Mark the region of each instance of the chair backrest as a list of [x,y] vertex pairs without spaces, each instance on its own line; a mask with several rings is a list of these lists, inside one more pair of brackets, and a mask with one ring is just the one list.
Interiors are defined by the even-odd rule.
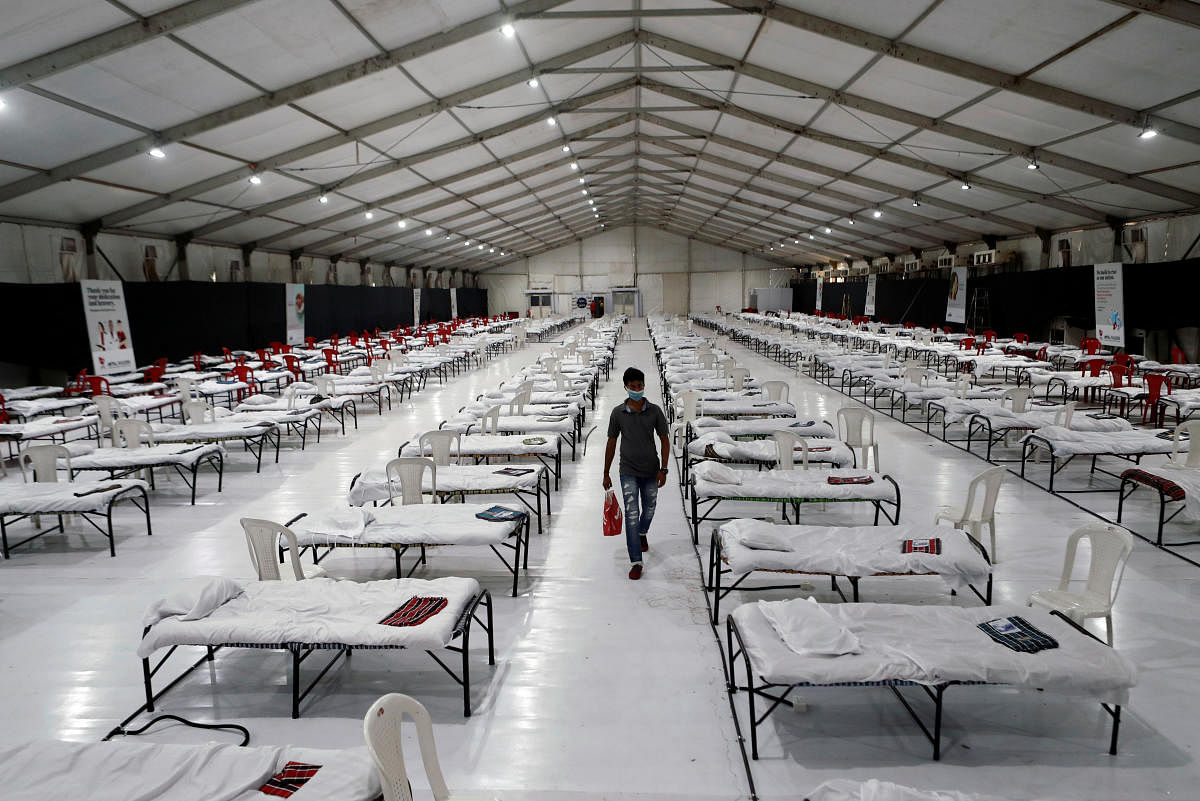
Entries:
[[433,459],[422,457],[397,457],[388,463],[385,470],[387,478],[390,502],[394,504],[396,497],[396,484],[399,484],[401,505],[418,504],[423,503],[423,476],[426,469],[431,471],[431,491],[436,493],[436,464]]
[[716,357],[710,352],[697,354],[700,367],[703,370],[712,370],[716,363]]
[[502,406],[500,405],[494,405],[487,410],[481,417],[481,429],[483,434],[495,434],[499,433],[498,422]]
[[590,348],[579,348],[576,353],[580,362],[585,366],[590,365],[594,356],[594,350]]
[[1108,369],[1112,378],[1112,387],[1119,388],[1125,386],[1126,380],[1130,378],[1132,372],[1132,368],[1116,363],[1109,365]]
[[1013,413],[1024,413],[1027,409],[1027,405],[1032,393],[1032,389],[1028,387],[1014,387],[1004,391],[1001,397],[1001,406],[1006,399],[1010,402]]
[[149,445],[154,445],[154,438],[153,431],[149,423],[141,420],[129,419],[114,420],[112,426],[111,439],[113,447],[139,448],[143,443],[143,436]]
[[114,419],[125,416],[123,412],[123,408],[118,400],[110,396],[104,395],[100,395],[92,397],[92,402],[96,405],[101,423],[107,428],[111,426]]
[[1115,601],[1123,575],[1125,564],[1133,548],[1133,535],[1122,527],[1104,523],[1088,523],[1071,534],[1067,541],[1063,572],[1059,585],[1060,590],[1068,590],[1075,561],[1078,544],[1081,539],[1089,538],[1091,553],[1086,588],[1088,594],[1101,599],[1106,599],[1109,606]]
[[405,715],[412,719],[416,729],[418,743],[425,774],[435,801],[446,801],[450,796],[438,760],[430,715],[420,703],[407,695],[392,693],[379,698],[366,713],[363,724],[364,741],[379,772],[383,793],[383,801],[412,801],[411,785],[406,771],[403,750],[403,720]]
[[921,385],[926,375],[926,369],[922,366],[915,366],[911,365],[905,367],[903,382],[905,384]]
[[955,396],[960,399],[965,399],[967,394],[972,386],[972,376],[968,373],[961,373],[955,381]]
[[510,403],[510,410],[514,410],[517,415],[523,414],[525,406],[531,402],[534,384],[534,381],[525,381],[518,385],[514,393],[513,399]]
[[802,452],[802,469],[807,470],[809,466],[808,445],[807,440],[790,431],[775,431],[772,435],[776,448],[776,465],[778,469],[787,470],[795,470],[794,449],[799,446]]
[[558,372],[561,366],[561,359],[557,357],[549,357],[543,359],[541,363],[544,370],[551,374]]
[[175,385],[179,392],[181,399],[185,401],[197,395],[195,388],[195,382],[190,379],[184,378],[176,378]]
[[1132,355],[1125,353],[1117,353],[1113,355],[1113,363],[1123,366],[1130,367],[1134,366],[1134,361]]
[[290,529],[272,521],[250,518],[242,518],[240,522],[245,534],[252,564],[260,581],[281,581],[281,566],[277,556],[277,551],[281,537],[287,541],[287,550],[291,567],[297,581],[305,579],[299,560],[299,548],[296,536]]
[[1099,377],[1100,373],[1107,365],[1106,359],[1087,359],[1081,363],[1081,376]]
[[156,364],[143,369],[143,379],[146,384],[151,384],[160,382],[164,376],[166,372],[165,366],[160,366]]
[[376,359],[371,362],[369,366],[370,375],[373,382],[384,382],[388,373],[389,362],[382,359]]
[[[875,444],[874,433],[874,415],[864,408],[858,407],[842,407],[837,412],[837,417],[839,437],[850,447],[863,447]],[[864,437],[863,431],[864,423],[867,427],[867,432]]]
[[1015,342],[1019,344],[1027,344],[1029,341],[1029,337],[1027,333],[1020,332],[1016,332],[1013,336]]
[[974,477],[969,484],[964,509],[964,518],[970,520],[989,520],[994,516],[994,512],[1001,486],[1007,474],[1007,469],[1001,465],[983,471]]
[[1082,338],[1080,344],[1080,348],[1085,354],[1092,355],[1098,353],[1102,344],[1099,339],[1092,337]]
[[461,447],[461,436],[460,432],[442,429],[438,429],[425,432],[419,437],[419,451],[423,456],[428,450],[431,454],[434,462],[439,466],[448,466],[451,462],[451,458]]
[[1162,395],[1165,388],[1166,394],[1171,394],[1171,381],[1169,377],[1158,373],[1150,373],[1145,375],[1144,382],[1147,389],[1147,397],[1144,403],[1148,406],[1153,406]]
[[311,382],[316,387],[318,393],[325,396],[331,396],[336,394],[335,389],[336,383],[333,377],[329,375],[319,375],[312,377]]
[[569,379],[562,373],[557,371],[551,374],[555,384],[555,389],[558,391],[566,391],[570,385]]
[[205,401],[188,401],[182,404],[182,414],[185,424],[196,425],[208,422],[212,409]]
[[744,389],[745,382],[749,375],[749,368],[733,367],[728,370],[728,377],[730,388],[734,391],[740,391]]
[[1077,401],[1070,401],[1061,409],[1056,412],[1054,420],[1054,425],[1069,429],[1071,425]]
[[790,395],[790,386],[786,381],[778,380],[771,380],[769,381],[763,381],[760,386],[763,392],[769,401],[780,402],[788,402]]
[[[1173,449],[1170,458],[1173,462],[1180,463],[1180,441],[1188,441],[1188,451],[1183,463],[1190,468],[1200,468],[1200,420],[1190,420],[1179,424],[1175,429],[1176,437],[1173,444]],[[1185,435],[1186,439],[1180,439],[1180,434]]]
[[681,422],[690,422],[697,418],[700,395],[699,391],[692,389],[681,391],[676,397],[676,403],[677,413]]
[[26,466],[30,467],[33,474],[34,483],[57,483],[58,479],[57,472],[59,458],[65,459],[68,476],[70,475],[70,451],[63,445],[35,445],[27,447],[20,455],[19,462],[23,475]]
[[101,395],[111,395],[111,387],[108,379],[101,376],[87,376],[87,381],[90,393],[94,396]]

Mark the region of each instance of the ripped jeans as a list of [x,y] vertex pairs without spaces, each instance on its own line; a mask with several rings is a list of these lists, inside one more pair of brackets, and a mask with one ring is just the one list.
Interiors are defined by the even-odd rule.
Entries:
[[622,474],[619,476],[624,504],[625,528],[628,552],[631,562],[637,563],[642,561],[640,537],[647,533],[655,513],[658,489],[656,477],[644,477]]

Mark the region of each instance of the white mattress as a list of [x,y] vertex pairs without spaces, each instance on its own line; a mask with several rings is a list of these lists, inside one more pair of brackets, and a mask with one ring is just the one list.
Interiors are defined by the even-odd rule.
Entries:
[[[0,514],[7,515],[14,514],[86,512],[105,512],[114,499],[127,493],[138,495],[136,489],[148,490],[148,484],[142,480],[122,479],[59,483],[0,484]],[[77,493],[89,492],[99,488],[112,488],[79,497]]]
[[82,414],[86,410],[94,410],[95,406],[89,399],[78,397],[74,398],[41,398],[10,401],[5,405],[10,414],[28,418],[36,416],[63,412],[68,409],[80,409]]
[[709,417],[700,417],[691,423],[698,435],[706,433],[711,430],[719,430],[735,437],[748,436],[769,437],[777,430],[791,431],[801,436],[811,438],[831,438],[836,436],[836,431],[832,425],[825,421],[777,419],[723,420]]
[[[287,643],[401,647],[437,650],[449,644],[456,624],[464,609],[479,592],[478,582],[469,578],[450,577],[432,580],[410,579],[389,579],[361,583],[320,578],[292,582],[270,581],[245,583],[241,592],[198,619],[184,620],[177,614],[143,622],[151,627],[138,647],[138,657],[145,658],[160,648],[179,645],[253,644],[266,645]],[[411,598],[435,596],[448,598],[447,607],[418,625],[405,627],[380,625],[381,621]]]
[[[698,458],[715,458],[732,461],[755,461],[775,464],[777,453],[775,442],[769,438],[749,441],[727,439],[722,431],[704,434],[688,443],[689,454]],[[808,456],[810,464],[831,464],[838,467],[851,467],[855,462],[855,458],[849,446],[840,440],[822,439],[809,445]],[[802,458],[801,451],[798,447],[794,450],[796,463],[800,463]],[[711,446],[712,454],[707,451]]]
[[74,470],[87,470],[98,469],[103,470],[153,466],[174,464],[189,467],[214,454],[222,452],[221,446],[214,444],[204,444],[193,446],[184,446],[177,444],[169,444],[131,448],[118,448],[106,447],[97,449],[88,454],[72,458],[71,465]]
[[274,422],[241,415],[232,415],[212,422],[174,426],[155,431],[155,438],[157,443],[214,441],[225,439],[234,439],[259,436],[265,431],[279,428]]
[[[460,504],[456,503],[369,507],[354,507],[306,516],[291,526],[301,546],[332,544],[367,544],[456,545],[471,546],[499,544],[512,535],[520,525],[520,521],[492,521],[479,519],[476,515],[495,504]],[[357,522],[354,518],[354,512],[362,516]],[[510,505],[516,511],[524,511]]]
[[[722,483],[706,480],[702,468],[708,463],[702,463],[694,469],[694,490],[698,498],[773,498],[865,501],[870,500],[896,500],[895,487],[879,473],[855,468],[839,468],[815,470],[736,471],[745,474],[743,482],[738,484]],[[865,476],[875,479],[869,484],[850,484],[834,485],[827,482],[828,477]]]
[[36,418],[27,423],[8,423],[0,424],[0,436],[7,436],[19,439],[31,439],[55,436],[69,432],[86,428],[98,424],[98,418],[93,415],[73,418],[51,417]]
[[[1173,440],[1156,437],[1163,430],[1155,429],[1141,429],[1100,433],[1070,430],[1055,426],[1047,426],[1036,431],[1032,435],[1050,441],[1054,456],[1094,455],[1170,454],[1176,446]],[[1179,452],[1188,451],[1188,442],[1179,442]],[[1021,442],[1028,440],[1028,434]]]
[[122,740],[105,743],[74,743],[55,741],[34,741],[0,750],[0,781],[6,801],[44,801],[48,799],[87,799],[91,801],[260,801],[271,798],[258,790],[290,761],[321,766],[314,776],[290,797],[295,801],[370,801],[382,792],[375,765],[365,748],[333,750],[273,746],[239,747],[232,745],[180,745]]
[[[537,454],[552,456],[558,452],[558,440],[554,437],[518,434],[512,435],[503,435],[463,434],[460,439],[459,447],[450,449],[453,457],[462,454],[470,456],[499,456]],[[431,448],[427,447],[423,455],[420,450],[418,441],[409,441],[402,447],[401,456],[433,455]],[[526,439],[540,439],[545,441],[541,444],[524,444]]]
[[[868,576],[881,573],[937,573],[952,587],[963,588],[969,584],[980,586],[986,583],[991,567],[962,531],[946,526],[911,524],[876,526],[831,526],[777,525],[754,519],[736,519],[723,524],[719,530],[723,554],[734,575],[759,570],[783,570],[851,576]],[[768,534],[786,541],[794,550],[788,551],[754,549],[742,544],[742,538],[757,533]],[[941,538],[942,554],[901,553],[901,543],[906,539]]]
[[712,401],[701,399],[698,412],[704,415],[763,415],[777,417],[795,418],[796,414],[795,406],[790,403],[751,398],[739,400],[724,400]]
[[53,397],[59,395],[64,389],[60,386],[49,386],[42,385],[38,386],[29,386],[14,388],[0,388],[0,393],[7,401],[11,401]]
[[[438,466],[437,471],[437,492],[488,492],[521,490],[536,491],[542,474],[546,471],[542,465],[460,465]],[[353,505],[361,505],[370,501],[388,500],[389,496],[385,468],[372,468],[361,473],[348,494],[348,501]],[[502,475],[495,472],[508,467],[533,470],[518,476]],[[430,474],[428,470],[424,473],[423,490],[431,493],[433,485]]]
[[[575,430],[575,424],[569,415],[565,415],[565,419],[552,421],[539,419],[543,417],[564,417],[563,413],[533,414],[505,416],[499,416],[497,422],[497,431],[513,432],[569,434]],[[479,428],[483,425],[481,419],[468,414],[460,414],[448,419],[443,427],[448,430],[463,431],[473,428]]]
[[[1070,624],[1039,609],[1010,605],[994,605],[989,607],[917,606],[894,604],[820,604],[821,608],[857,637],[863,652],[838,656],[801,656],[785,644],[755,602],[741,606],[732,613],[749,654],[754,672],[768,682],[782,684],[804,683],[827,684],[902,680],[930,686],[952,681],[988,682],[1030,688],[1043,688],[1122,704],[1127,701],[1128,689],[1136,684],[1136,669],[1128,659],[1103,643],[1077,631]],[[1018,615],[1059,642],[1059,647],[1032,653],[1012,651],[975,627],[981,622]]]
[[1138,466],[1137,469],[1165,479],[1174,483],[1184,490],[1185,494],[1177,519],[1188,522],[1195,522],[1200,521],[1200,468],[1190,468],[1184,465],[1169,461],[1165,463],[1153,466]]

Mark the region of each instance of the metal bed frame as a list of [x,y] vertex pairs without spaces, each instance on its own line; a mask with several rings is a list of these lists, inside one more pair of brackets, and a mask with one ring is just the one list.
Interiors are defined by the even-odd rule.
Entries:
[[[77,468],[72,464],[68,477],[73,481],[76,475],[83,472],[106,472],[110,479],[120,479],[146,470],[151,488],[155,489],[153,474],[153,468],[172,467],[192,493],[190,504],[195,506],[199,467],[206,462],[216,470],[218,478],[218,494],[223,490],[223,455],[218,445],[218,450],[194,461],[188,470],[179,463],[166,461],[159,463],[124,467],[120,466],[107,467]],[[202,443],[176,453],[181,454],[204,447]],[[139,449],[133,449],[134,454]]]
[[[152,535],[152,530],[148,494],[143,487],[133,486],[116,495],[110,500],[104,513],[94,512],[50,512],[44,513],[32,512],[15,515],[0,514],[0,552],[5,560],[9,559],[11,550],[55,531],[65,532],[63,514],[76,514],[107,538],[111,557],[115,557],[115,540],[113,528],[112,513],[113,506],[120,501],[127,500],[144,513],[146,521],[146,532],[148,536]],[[55,514],[58,520],[57,524],[11,544],[8,539],[8,527],[27,518],[37,517],[43,514]],[[107,525],[103,529],[94,518],[102,516]],[[137,492],[141,494],[141,502],[129,494]]]

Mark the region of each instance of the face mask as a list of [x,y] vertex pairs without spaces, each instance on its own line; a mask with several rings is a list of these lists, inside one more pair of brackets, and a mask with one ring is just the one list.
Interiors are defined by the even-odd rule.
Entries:
[[640,401],[644,395],[644,391],[637,391],[627,390],[627,393],[630,400],[636,401]]

